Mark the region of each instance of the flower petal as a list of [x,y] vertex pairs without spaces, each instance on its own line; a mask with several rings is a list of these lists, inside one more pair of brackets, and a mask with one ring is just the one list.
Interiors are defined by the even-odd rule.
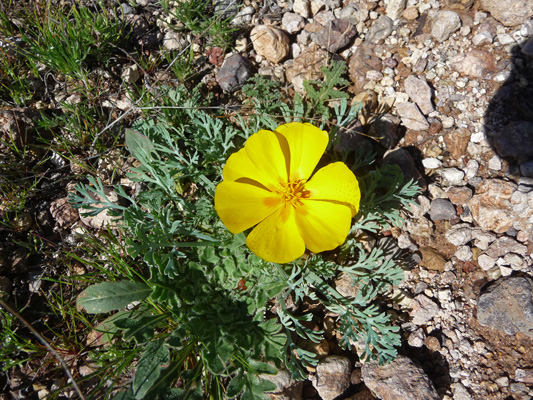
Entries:
[[234,181],[247,175],[247,177],[254,180],[261,179],[261,176],[257,169],[251,160],[248,156],[245,149],[243,148],[235,153],[231,154],[226,163],[223,170],[223,181]]
[[329,202],[330,201],[312,201],[306,200],[296,211],[296,223],[300,233],[308,249],[316,253],[333,249],[345,242],[351,226],[351,210],[347,205]]
[[288,154],[281,149],[283,145],[278,137],[274,132],[266,130],[260,130],[249,138],[246,142],[244,148],[233,154],[228,159],[224,168],[223,175],[224,180],[235,181],[242,179],[251,179],[272,190],[276,188],[282,183],[287,183],[287,170]]
[[351,208],[351,215],[353,216],[358,212],[360,199],[361,195],[357,179],[351,170],[343,162],[337,162],[328,165],[317,171],[309,181],[305,184],[305,188],[310,191],[309,200],[324,200],[336,203],[341,203],[347,205]]
[[303,123],[294,122],[282,125],[276,128],[276,132],[285,137],[288,143],[290,154],[289,180],[294,181],[300,179],[308,179],[312,173],[326,149],[329,138],[327,133],[308,123]]
[[269,262],[284,263],[292,261],[303,255],[305,251],[305,245],[295,221],[295,212],[293,206],[282,206],[275,212],[254,228],[247,238],[246,242],[251,251],[261,258]]
[[258,186],[251,184],[237,182],[223,181],[217,187],[214,200],[215,204],[215,208],[223,223],[232,233],[237,234],[257,224],[264,219],[275,212],[280,206],[282,200],[278,195]]

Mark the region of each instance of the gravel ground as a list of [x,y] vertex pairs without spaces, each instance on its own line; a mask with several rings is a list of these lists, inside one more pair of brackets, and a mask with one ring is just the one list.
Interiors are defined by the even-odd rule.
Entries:
[[[404,228],[390,232],[401,248],[414,252],[419,265],[406,272],[406,281],[398,291],[403,297],[398,312],[410,315],[401,326],[405,342],[401,352],[406,357],[387,367],[350,365],[343,367],[346,359],[327,354],[313,375],[313,385],[323,399],[332,399],[342,394],[348,383],[341,384],[343,378],[352,384],[362,383],[377,397],[383,399],[530,399],[533,395],[533,353],[531,347],[533,336],[532,226],[533,220],[533,111],[531,97],[533,90],[533,4],[521,1],[370,1],[354,3],[317,0],[297,0],[292,4],[277,3],[277,14],[255,14],[246,8],[239,15],[254,14],[247,21],[254,27],[249,40],[253,48],[242,53],[258,67],[259,73],[284,79],[300,91],[302,77],[319,76],[318,69],[328,52],[335,53],[348,62],[352,91],[357,99],[364,102],[368,115],[361,118],[363,132],[382,137],[379,141],[388,156],[403,169],[405,175],[418,180],[424,190]],[[343,398],[371,398],[367,388]]]

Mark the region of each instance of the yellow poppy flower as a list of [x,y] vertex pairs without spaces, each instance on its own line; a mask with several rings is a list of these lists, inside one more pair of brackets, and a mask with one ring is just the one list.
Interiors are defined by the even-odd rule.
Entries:
[[217,187],[215,195],[215,208],[222,221],[231,232],[236,234],[255,226],[245,242],[256,255],[269,262],[284,263],[292,261],[303,255],[306,247],[316,253],[334,249],[345,241],[350,229],[352,217],[357,213],[360,199],[359,185],[352,171],[343,162],[336,162],[323,167],[311,176],[326,148],[329,139],[327,133],[308,123],[294,123],[283,124],[273,131],[261,130],[251,136],[243,148],[229,157],[223,171],[223,180]]

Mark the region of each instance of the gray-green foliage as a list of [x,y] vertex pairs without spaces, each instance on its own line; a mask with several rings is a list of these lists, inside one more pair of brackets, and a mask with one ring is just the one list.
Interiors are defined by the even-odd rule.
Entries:
[[321,70],[325,77],[321,80],[304,81],[303,85],[306,91],[306,97],[309,102],[309,108],[316,115],[324,117],[322,121],[326,121],[329,113],[329,106],[328,102],[332,100],[346,99],[350,96],[345,92],[338,89],[349,86],[349,81],[343,77],[346,67],[346,63],[339,61],[332,61],[330,67],[322,67]]
[[[401,222],[399,211],[417,191],[411,182],[405,185],[400,170],[386,166],[366,167],[357,172],[363,194],[361,209],[351,234],[334,259],[318,254],[283,265],[267,263],[251,253],[246,246],[244,234],[232,235],[222,225],[213,207],[213,197],[225,160],[258,128],[272,128],[284,120],[274,115],[290,115],[290,106],[271,97],[271,106],[255,102],[259,114],[237,117],[238,127],[211,110],[203,109],[198,96],[179,89],[168,89],[164,107],[140,120],[125,134],[129,152],[139,161],[128,177],[143,186],[139,194],[131,195],[121,188],[115,189],[128,205],[117,205],[106,200],[102,182],[93,178],[90,185],[78,185],[79,194],[71,197],[73,204],[86,212],[98,213],[104,207],[121,216],[124,237],[130,258],[150,268],[144,283],[138,283],[141,294],[151,293],[140,305],[108,321],[106,329],[144,348],[130,389],[114,398],[121,399],[202,398],[202,391],[215,398],[261,399],[274,386],[263,377],[283,367],[288,368],[294,378],[306,378],[307,368],[317,364],[316,354],[298,344],[304,341],[321,342],[324,332],[309,329],[306,324],[313,314],[299,312],[297,307],[306,301],[317,301],[338,317],[343,338],[340,344],[348,350],[355,343],[362,343],[362,356],[386,362],[394,359],[399,341],[398,328],[393,326],[377,300],[402,280],[403,273],[393,257],[380,245],[368,253],[355,238],[355,231],[363,229],[375,232]],[[346,298],[337,291],[331,282],[341,274],[347,274],[359,289],[355,298]],[[338,127],[348,123],[356,116],[357,106],[349,108],[343,98],[335,110]],[[102,294],[102,288],[117,294],[123,282],[114,282],[104,286],[89,287],[79,298],[82,307],[86,295]],[[110,306],[93,298],[91,312],[108,312]],[[116,308],[132,300],[142,300],[121,297]],[[300,111],[305,109],[306,100],[298,100]],[[174,384],[179,377],[181,385],[178,389]],[[260,113],[268,106],[269,114]],[[325,93],[317,87],[314,93]],[[294,302],[296,309],[287,307]]]
[[308,120],[323,127],[334,117],[339,118],[337,128],[353,120],[362,106],[356,105],[348,110],[347,103],[348,94],[338,89],[347,86],[349,82],[344,78],[346,63],[339,61],[332,61],[330,67],[321,67],[324,76],[323,80],[304,81],[305,96],[295,93],[294,102],[290,103],[286,101],[279,82],[260,75],[253,76],[243,87],[243,92],[247,95],[252,106],[255,111],[255,115],[251,116],[247,124],[252,130],[256,127],[263,128],[267,126],[273,129],[278,125],[280,120],[286,122]]

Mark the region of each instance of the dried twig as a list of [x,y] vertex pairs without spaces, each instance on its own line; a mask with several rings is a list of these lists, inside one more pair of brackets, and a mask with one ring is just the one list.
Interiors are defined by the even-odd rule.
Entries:
[[61,356],[35,328],[28,322],[17,312],[13,308],[8,305],[0,298],[0,306],[7,310],[11,314],[25,325],[42,344],[54,355],[61,365],[66,374],[71,381],[73,386],[80,398],[80,399],[85,400],[85,398],[76,382],[67,365],[63,358]]

